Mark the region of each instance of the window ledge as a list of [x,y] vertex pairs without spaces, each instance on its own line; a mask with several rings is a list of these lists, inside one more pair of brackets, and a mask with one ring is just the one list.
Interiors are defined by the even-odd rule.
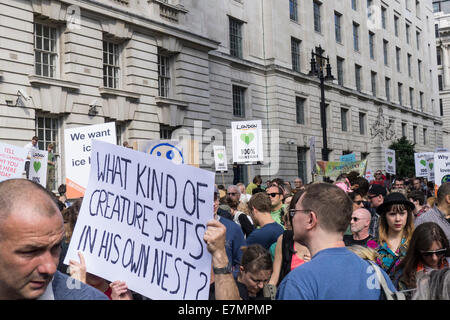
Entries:
[[80,85],[73,82],[68,81],[54,78],[50,78],[33,75],[34,76],[28,76],[30,84],[36,86],[57,86],[65,88],[74,90],[78,90],[80,89]]
[[175,6],[161,0],[148,0],[149,3],[154,3],[159,5],[160,11],[160,16],[176,22],[178,22],[178,14],[180,13],[184,14],[188,13],[188,10],[184,9],[185,8],[179,5]]
[[187,102],[170,98],[166,97],[158,96],[154,98],[157,105],[176,105],[178,106],[187,108],[189,105]]
[[140,94],[135,93],[130,91],[123,90],[112,88],[103,87],[99,87],[99,91],[100,95],[123,96],[121,97],[124,97],[138,100],[139,98],[140,100]]

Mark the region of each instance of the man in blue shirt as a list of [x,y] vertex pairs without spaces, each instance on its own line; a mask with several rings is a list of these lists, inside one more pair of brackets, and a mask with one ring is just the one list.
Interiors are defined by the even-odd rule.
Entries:
[[255,229],[247,238],[247,244],[249,245],[257,243],[261,245],[268,250],[272,244],[276,242],[278,238],[284,231],[283,227],[274,220],[271,215],[271,211],[272,203],[267,193],[261,192],[253,195],[248,204],[250,215],[256,226],[260,227],[259,229]]
[[[295,205],[295,209],[290,212],[295,240],[308,248],[312,257],[311,261],[307,262],[291,271],[283,280],[278,289],[277,298],[283,300],[378,300],[381,296],[381,289],[374,269],[369,263],[348,250],[345,246],[343,240],[343,235],[349,223],[352,212],[352,202],[345,192],[332,184],[323,183],[309,185],[303,194]],[[396,291],[387,275],[381,271],[391,291]]]

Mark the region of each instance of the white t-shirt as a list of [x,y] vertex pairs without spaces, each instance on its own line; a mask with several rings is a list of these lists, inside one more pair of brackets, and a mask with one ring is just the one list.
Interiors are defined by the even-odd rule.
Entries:
[[[31,158],[32,154],[34,151],[38,151],[37,145],[35,146],[31,143],[33,142],[30,142],[23,147],[28,150],[28,157],[29,157]],[[26,161],[31,161],[29,160],[31,159],[27,158]]]

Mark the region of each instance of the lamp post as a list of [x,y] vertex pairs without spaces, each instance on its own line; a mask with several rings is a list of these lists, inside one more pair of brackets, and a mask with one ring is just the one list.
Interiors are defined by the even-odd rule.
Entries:
[[[331,66],[329,62],[329,56],[326,57],[323,55],[325,50],[320,47],[316,47],[311,53],[312,55],[310,65],[311,63],[311,69],[309,75],[318,77],[320,81],[321,97],[321,103],[320,108],[322,131],[323,137],[322,160],[327,162],[329,159],[329,151],[327,143],[327,124],[325,102],[325,81],[331,80],[335,79],[331,73]],[[324,64],[326,61],[326,76],[324,73]]]

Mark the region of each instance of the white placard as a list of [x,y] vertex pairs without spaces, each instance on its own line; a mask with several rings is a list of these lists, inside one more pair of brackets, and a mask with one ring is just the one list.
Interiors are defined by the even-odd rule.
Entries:
[[29,175],[28,179],[42,185],[44,187],[46,187],[47,177],[48,154],[48,151],[36,150],[32,152],[30,162]]
[[232,122],[232,135],[233,157],[233,163],[248,163],[263,162],[263,148],[262,125],[261,120],[248,121]]
[[64,263],[67,264],[70,259],[78,261],[77,251],[83,252],[86,260],[87,271],[110,281],[121,280],[126,282],[129,289],[152,299],[191,299],[208,300],[211,268],[211,258],[203,238],[207,222],[213,218],[214,173],[188,165],[177,165],[170,161],[133,150],[94,140],[92,144],[92,162],[89,180],[76,225]]
[[0,182],[5,180],[17,178],[22,178],[26,158],[28,154],[28,150],[24,148],[4,143],[0,143]]
[[374,175],[374,171],[372,169],[368,168],[366,169],[366,173],[364,177],[370,182],[374,180],[375,180]]
[[395,150],[390,149],[386,149],[385,154],[385,163],[386,173],[393,174],[395,175],[396,173],[396,167]]
[[434,160],[435,180],[435,184],[438,188],[441,184],[448,182],[450,182],[450,153],[434,153]]
[[415,176],[418,177],[428,177],[428,169],[427,158],[432,157],[433,157],[434,153],[432,152],[424,152],[420,153],[414,153],[415,167]]
[[225,146],[213,146],[214,156],[215,166],[215,170],[219,172],[220,171],[221,172],[228,171],[227,160],[226,150]]
[[116,128],[114,122],[107,123],[68,129],[64,130],[65,148],[66,185],[66,194],[69,199],[78,198],[83,196],[88,183],[90,167],[91,165],[91,148],[92,140],[97,140],[107,142],[112,144],[116,144]]
[[430,153],[426,158],[428,170],[428,178],[427,176],[428,181],[433,181],[433,183],[435,179],[434,166],[434,153]]

